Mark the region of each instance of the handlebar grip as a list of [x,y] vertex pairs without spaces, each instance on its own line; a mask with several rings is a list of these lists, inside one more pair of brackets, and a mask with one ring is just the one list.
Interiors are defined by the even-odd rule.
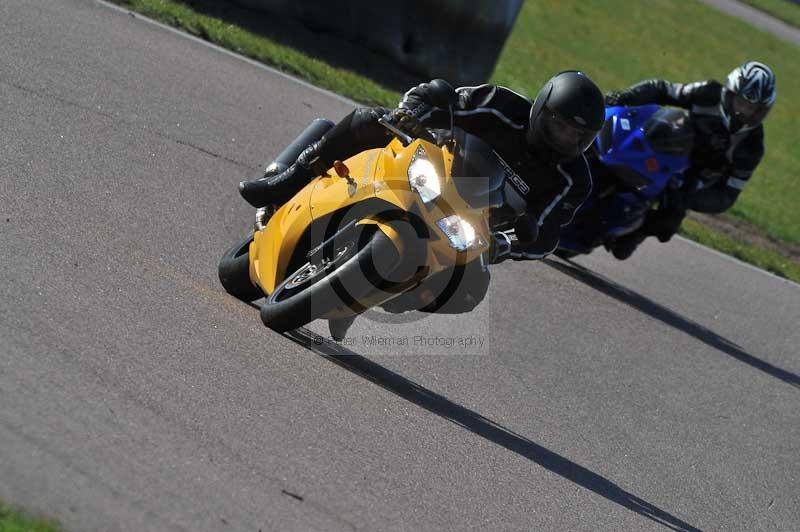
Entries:
[[395,111],[388,113],[378,120],[378,122],[398,137],[406,145],[410,144],[416,137],[431,142],[436,142],[435,138],[425,127],[419,120],[415,113],[410,112],[406,109],[399,109],[404,116],[398,121],[398,113]]
[[410,117],[417,121],[421,121],[422,117],[427,114],[433,111],[434,107],[428,104],[421,103],[412,109],[403,109],[404,112]]
[[403,144],[407,145],[413,142],[413,138],[402,130],[395,122],[392,113],[389,113],[378,119],[378,123],[383,126],[393,134],[400,139]]

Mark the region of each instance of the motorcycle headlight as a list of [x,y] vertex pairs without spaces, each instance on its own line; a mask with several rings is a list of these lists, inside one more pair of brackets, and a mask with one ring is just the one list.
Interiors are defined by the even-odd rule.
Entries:
[[451,247],[459,251],[464,251],[477,248],[483,246],[483,241],[471,224],[457,215],[453,215],[437,221],[437,224],[449,239]]
[[408,168],[409,186],[419,194],[424,203],[430,203],[440,196],[441,192],[441,186],[440,179],[433,164],[427,157],[424,149],[420,146],[416,151]]

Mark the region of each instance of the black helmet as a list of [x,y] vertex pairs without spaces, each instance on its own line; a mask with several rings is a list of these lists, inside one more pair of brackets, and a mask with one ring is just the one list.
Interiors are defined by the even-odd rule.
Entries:
[[604,124],[605,116],[604,98],[600,90],[594,82],[580,71],[564,71],[551,78],[539,92],[531,109],[527,140],[534,151],[540,154],[547,154],[557,160],[574,159],[588,148]]
[[749,61],[734,69],[728,76],[726,84],[723,90],[723,108],[734,130],[740,127],[755,127],[764,120],[775,101],[777,96],[775,76],[771,69],[763,63],[753,61]]

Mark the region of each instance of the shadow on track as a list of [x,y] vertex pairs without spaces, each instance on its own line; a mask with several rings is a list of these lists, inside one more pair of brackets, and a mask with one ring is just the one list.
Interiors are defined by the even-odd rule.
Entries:
[[290,339],[347,370],[368,380],[406,400],[454,423],[473,433],[509,450],[586,489],[675,531],[698,531],[699,529],[623,489],[609,480],[473,411],[461,406],[438,394],[342,346],[326,340],[320,343],[320,336],[306,329],[302,328],[285,334]]
[[684,317],[677,313],[635,292],[597,274],[576,263],[570,261],[562,262],[549,259],[542,261],[549,266],[603,293],[675,328],[726,354],[748,365],[797,388],[800,388],[800,376],[764,361],[746,352],[743,348],[705,327]]

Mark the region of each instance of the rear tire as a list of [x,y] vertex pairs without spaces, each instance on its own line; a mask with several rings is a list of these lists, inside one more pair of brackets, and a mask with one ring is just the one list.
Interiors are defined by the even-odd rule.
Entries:
[[219,279],[224,289],[231,295],[243,301],[250,302],[265,296],[260,288],[254,285],[250,279],[249,270],[249,246],[253,239],[253,235],[251,234],[228,250],[221,259],[218,268]]

